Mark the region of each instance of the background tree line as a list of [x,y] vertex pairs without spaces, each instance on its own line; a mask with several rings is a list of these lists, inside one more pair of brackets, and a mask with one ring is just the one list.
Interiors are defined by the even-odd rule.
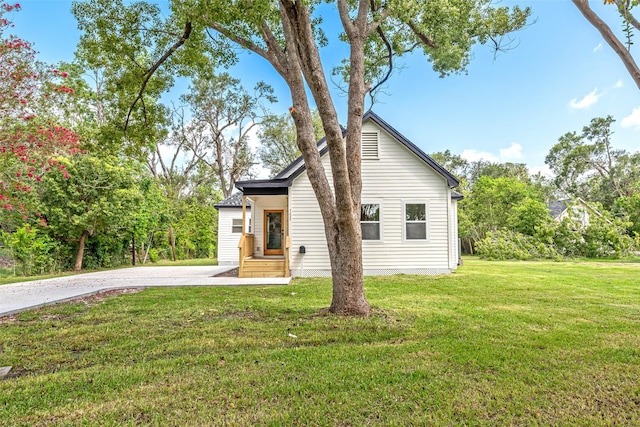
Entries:
[[[614,147],[611,126],[615,119],[609,116],[604,118],[595,118],[579,132],[569,132],[559,138],[557,143],[551,148],[545,160],[555,178],[548,178],[540,174],[531,175],[525,164],[480,161],[468,162],[460,156],[447,151],[433,154],[433,158],[462,179],[458,190],[465,196],[459,204],[459,233],[464,254],[477,254],[496,259],[521,259],[575,257],[623,257],[637,254],[640,247],[640,152],[631,153]],[[551,217],[549,203],[563,200],[568,207],[569,215],[560,222]],[[584,224],[580,217],[582,208],[580,200],[586,202],[590,214],[588,224]]]
[[[275,175],[288,161],[298,155],[291,117],[271,114],[265,104],[275,100],[269,86],[261,83],[252,91],[245,89],[238,80],[225,73],[210,73],[193,79],[187,93],[181,96],[177,105],[167,106],[160,102],[158,93],[145,94],[141,100],[146,111],[128,111],[122,104],[123,77],[117,63],[106,66],[97,65],[90,51],[77,50],[75,63],[51,65],[39,62],[29,42],[7,34],[11,27],[10,14],[19,11],[19,6],[2,4],[0,10],[0,55],[2,79],[0,142],[0,266],[9,272],[13,260],[18,274],[30,275],[58,271],[102,268],[149,260],[215,257],[217,253],[217,212],[213,205],[232,193],[236,179],[253,177],[260,162]],[[254,152],[249,145],[249,134],[259,125],[260,151]],[[127,133],[122,130],[123,114],[130,114]]]

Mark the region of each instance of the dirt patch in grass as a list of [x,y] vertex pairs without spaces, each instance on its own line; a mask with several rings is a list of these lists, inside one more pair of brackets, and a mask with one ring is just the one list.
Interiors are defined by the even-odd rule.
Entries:
[[215,275],[212,277],[238,277],[239,272],[239,268],[233,268],[235,269],[229,270]]
[[[133,294],[142,291],[142,289],[132,288],[125,289],[121,289],[107,290],[94,294],[76,298],[64,302],[67,304],[82,303],[87,307],[98,305],[108,298],[115,297],[124,294]],[[53,313],[51,314],[46,314],[40,317],[41,320],[60,320],[70,316],[66,313]],[[0,324],[17,322],[21,313],[16,313],[8,316],[0,316]],[[50,309],[51,305],[34,309],[36,312],[39,311]]]

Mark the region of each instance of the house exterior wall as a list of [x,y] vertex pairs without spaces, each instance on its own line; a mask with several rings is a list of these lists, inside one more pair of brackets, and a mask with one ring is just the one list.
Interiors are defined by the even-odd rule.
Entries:
[[[233,219],[242,219],[242,209],[235,207],[221,207],[218,211],[218,245],[217,249],[218,255],[218,265],[239,265],[239,260],[238,245],[241,233],[233,233],[232,230]],[[247,209],[247,222],[246,227],[248,233],[249,229],[248,221],[251,217],[251,210]]]
[[[363,132],[379,132],[379,159],[362,159],[362,203],[380,203],[381,215],[381,241],[363,241],[363,265],[365,275],[379,275],[405,273],[410,274],[440,274],[450,272],[454,267],[452,259],[457,256],[452,253],[453,228],[451,192],[446,180],[391,136],[373,122],[368,121],[363,124]],[[293,183],[289,190],[290,197],[289,208],[292,248],[290,260],[292,276],[330,276],[330,264],[320,210],[306,173],[304,171]],[[404,235],[404,203],[425,203],[427,208],[427,240],[405,240]],[[322,160],[331,183],[329,157],[325,155]],[[305,246],[307,252],[303,255],[299,253],[299,246]]]

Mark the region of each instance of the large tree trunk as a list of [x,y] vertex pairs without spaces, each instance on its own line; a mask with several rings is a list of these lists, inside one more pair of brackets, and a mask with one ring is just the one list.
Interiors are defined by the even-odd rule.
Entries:
[[75,266],[74,267],[74,271],[81,271],[82,269],[83,258],[85,246],[86,239],[88,235],[88,231],[83,231],[79,241],[79,246],[76,258]]
[[[332,272],[333,296],[329,311],[343,315],[369,315],[370,307],[364,295],[360,214],[361,181],[360,176],[360,138],[363,114],[364,92],[357,93],[350,86],[349,97],[349,114],[346,147],[341,129],[323,70],[320,58],[311,28],[309,11],[303,3],[281,0],[284,33],[289,47],[295,47],[289,51],[288,72],[282,73],[290,88],[293,102],[292,116],[296,125],[298,144],[304,158],[308,177],[317,198],[323,219]],[[316,146],[312,122],[312,117],[305,89],[305,80],[317,105],[326,137],[333,180],[333,193],[329,183]],[[352,64],[352,73],[357,74],[354,85],[363,80],[363,55],[359,63]]]

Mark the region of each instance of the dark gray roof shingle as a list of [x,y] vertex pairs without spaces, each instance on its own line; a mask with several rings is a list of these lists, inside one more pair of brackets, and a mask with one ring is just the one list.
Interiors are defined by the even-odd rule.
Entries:
[[559,201],[555,201],[548,203],[548,207],[550,214],[553,218],[558,218],[568,207],[569,200],[561,200]]
[[[233,194],[228,198],[221,201],[213,206],[218,209],[221,208],[242,208],[242,200],[243,192],[238,192]],[[251,206],[249,201],[247,201],[247,207],[249,210]]]

